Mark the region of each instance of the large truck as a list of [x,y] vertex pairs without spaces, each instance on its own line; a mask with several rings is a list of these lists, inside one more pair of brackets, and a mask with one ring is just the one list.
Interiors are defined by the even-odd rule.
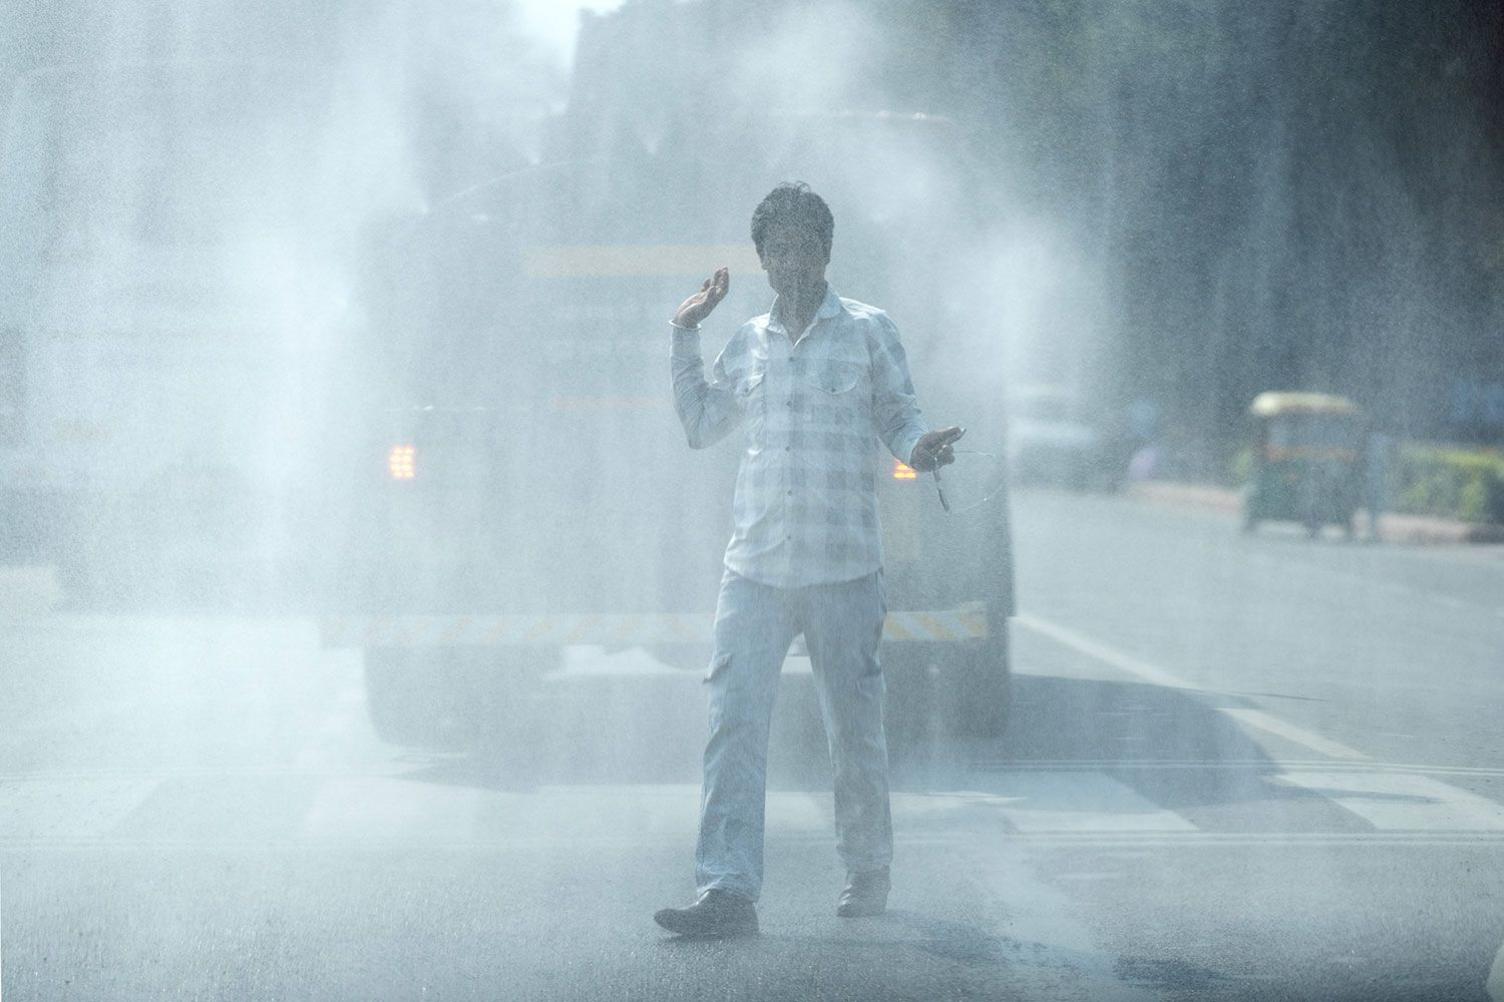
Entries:
[[341,342],[350,327],[338,276],[309,218],[328,201],[315,178],[327,126],[328,83],[310,66],[211,60],[161,60],[51,66],[26,73],[10,98],[0,141],[0,512],[0,546],[5,558],[55,563],[72,601],[128,601],[172,586],[171,601],[203,596],[212,584],[306,580],[320,511],[329,510],[343,412]]
[[882,305],[895,317],[907,345],[921,403],[935,424],[956,422],[969,429],[954,479],[970,491],[947,512],[931,479],[876,451],[889,607],[882,654],[889,683],[890,728],[898,741],[924,733],[996,735],[1005,724],[1009,694],[1008,619],[1013,612],[1012,569],[998,380],[971,348],[990,336],[952,277],[977,221],[955,192],[928,191],[917,199],[877,187],[859,155],[898,157],[948,176],[957,161],[957,126],[925,115],[769,116],[757,126],[799,157],[786,163],[631,153],[549,163],[514,172],[440,203],[424,216],[394,223],[374,248],[367,288],[384,367],[395,374],[384,429],[365,449],[370,504],[349,524],[348,607],[323,623],[326,643],[364,649],[369,710],[380,736],[400,744],[476,741],[523,718],[568,645],[708,650],[740,435],[702,453],[688,449],[672,407],[667,320],[678,303],[719,265],[731,267],[732,291],[705,329],[707,363],[742,320],[767,310],[771,298],[748,234],[751,208],[775,181],[796,170],[831,202],[837,219],[831,283],[845,295]]

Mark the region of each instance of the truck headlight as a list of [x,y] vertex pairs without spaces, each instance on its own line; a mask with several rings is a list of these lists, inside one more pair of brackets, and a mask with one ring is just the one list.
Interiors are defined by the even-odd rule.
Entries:
[[416,473],[416,450],[414,445],[393,445],[388,453],[387,468],[390,477],[395,480],[414,480]]

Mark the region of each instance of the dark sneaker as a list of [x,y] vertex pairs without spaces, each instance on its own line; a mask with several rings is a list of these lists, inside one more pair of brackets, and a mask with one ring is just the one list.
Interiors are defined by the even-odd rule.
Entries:
[[658,911],[654,917],[657,924],[670,931],[683,936],[702,938],[715,938],[754,935],[759,931],[754,903],[749,899],[736,894],[711,888],[693,905],[681,909],[668,908]]
[[891,885],[889,868],[848,874],[846,887],[841,891],[836,914],[841,917],[869,917],[883,914]]

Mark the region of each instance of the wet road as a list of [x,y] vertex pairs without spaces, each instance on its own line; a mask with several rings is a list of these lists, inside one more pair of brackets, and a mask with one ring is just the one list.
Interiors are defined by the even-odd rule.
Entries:
[[1230,518],[1110,498],[1029,493],[1015,499],[1023,610],[1016,624],[1013,727],[1001,742],[922,741],[895,766],[896,885],[888,917],[846,922],[832,914],[841,877],[832,846],[828,780],[804,676],[790,676],[775,731],[762,937],[719,945],[674,941],[651,924],[653,909],[689,899],[703,693],[692,665],[660,665],[641,651],[574,650],[540,710],[549,725],[495,762],[383,746],[365,719],[359,654],[321,649],[312,618],[49,613],[10,601],[0,699],[0,954],[5,998],[1006,998],[1485,999],[1504,935],[1504,730],[1504,557],[1492,549],[1420,550],[1307,541],[1297,530],[1240,538]]

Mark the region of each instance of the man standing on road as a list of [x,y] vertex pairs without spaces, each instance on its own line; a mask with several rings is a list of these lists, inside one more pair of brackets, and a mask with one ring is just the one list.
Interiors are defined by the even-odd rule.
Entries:
[[723,266],[680,306],[673,321],[672,375],[677,410],[691,448],[705,448],[745,421],[747,448],[740,465],[733,504],[734,522],[716,614],[710,672],[710,731],[705,753],[700,826],[696,855],[697,902],[685,908],[659,910],[655,921],[672,932],[693,936],[745,935],[757,932],[756,904],[762,884],[766,762],[771,716],[782,664],[794,636],[805,634],[833,765],[838,853],[848,873],[836,912],[846,918],[881,914],[886,907],[892,844],[879,646],[885,612],[874,464],[876,438],[908,465],[925,472],[951,462],[959,428],[925,430],[896,328],[883,311],[836,295],[825,282],[835,224],[826,203],[802,182],[779,185],[756,207],[751,236],[776,298],[770,312],[744,323],[721,353],[706,381],[698,327],[728,293],[729,273]]

